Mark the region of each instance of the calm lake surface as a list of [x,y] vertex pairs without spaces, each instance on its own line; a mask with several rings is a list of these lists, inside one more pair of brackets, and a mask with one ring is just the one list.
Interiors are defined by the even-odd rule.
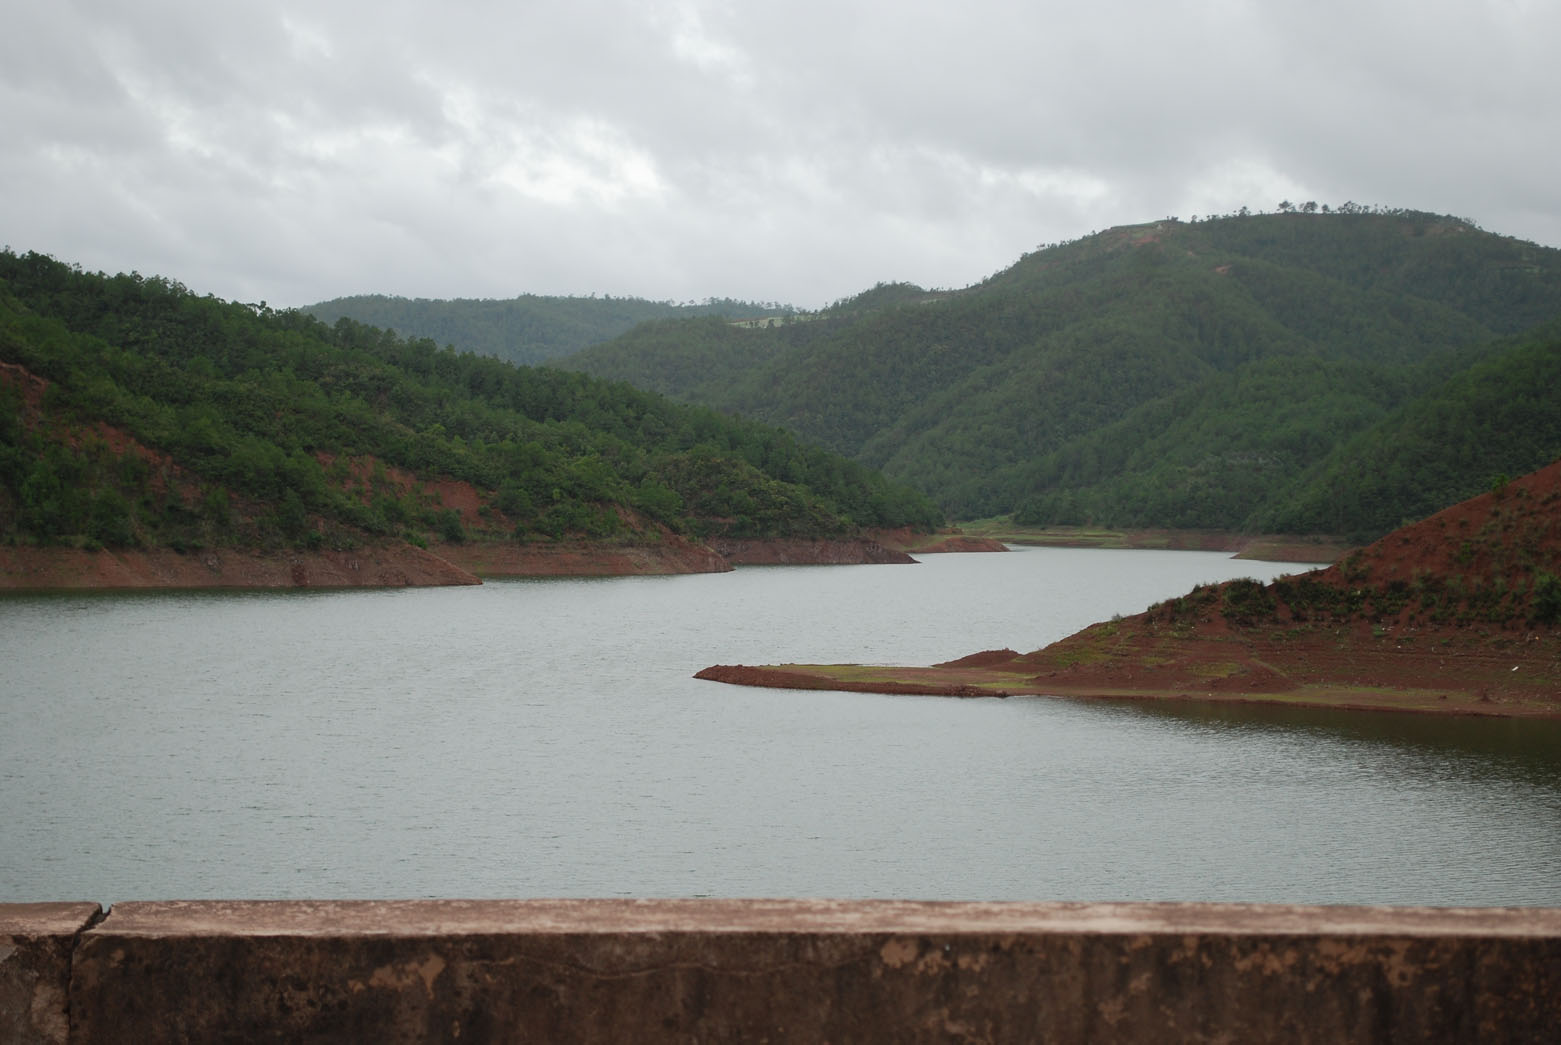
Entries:
[[1093,621],[1140,611],[1201,581],[1304,570],[1205,553],[1034,549],[1004,555],[933,555],[917,566],[749,568],[714,576],[491,582],[480,588],[338,592],[64,595],[0,597],[0,901],[261,898],[795,896],[1066,900],[1163,900],[1561,906],[1561,724],[1024,698],[979,700],[745,689],[691,679],[708,663],[849,662],[924,664],[998,646],[1032,650]]

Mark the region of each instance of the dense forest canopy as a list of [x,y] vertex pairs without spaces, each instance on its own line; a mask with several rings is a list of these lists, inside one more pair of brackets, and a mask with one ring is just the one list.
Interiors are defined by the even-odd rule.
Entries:
[[427,495],[426,480],[450,478],[476,487],[490,533],[521,540],[642,537],[658,526],[697,536],[813,536],[855,533],[864,527],[931,526],[942,517],[922,495],[782,430],[576,373],[530,369],[396,335],[346,318],[328,326],[306,314],[216,300],[162,277],[92,274],[40,254],[0,254],[0,541],[185,547],[210,544],[347,545],[364,538],[467,539],[459,516]]
[[[1029,523],[1334,532],[1364,538],[1485,488],[1493,470],[1521,475],[1561,454],[1561,383],[1542,370],[1561,350],[1552,322],[1561,316],[1561,251],[1487,233],[1466,220],[1413,211],[1284,204],[1276,214],[1241,214],[1118,228],[1036,251],[977,285],[952,293],[890,283],[819,312],[759,330],[711,320],[654,322],[554,363],[781,425],[926,491],[956,518],[1008,514]],[[1441,447],[1394,450],[1435,433]],[[1496,389],[1522,385],[1529,393],[1506,400]],[[1435,482],[1415,483],[1421,466],[1437,469]],[[1345,487],[1358,491],[1338,498],[1319,492]]]
[[[655,524],[691,534],[812,535],[1009,513],[1021,522],[1335,533],[1363,540],[1486,488],[1496,474],[1524,474],[1561,455],[1561,252],[1484,232],[1466,220],[1411,211],[1284,204],[1278,212],[1129,226],[1038,249],[977,285],[956,292],[885,283],[815,313],[734,301],[682,306],[608,297],[435,302],[390,298],[341,299],[380,317],[376,325],[204,298],[165,278],[92,274],[36,254],[0,254],[0,358],[50,382],[41,409],[17,379],[0,385],[0,539],[156,542],[355,540],[354,536],[463,537],[460,521],[394,476],[447,476],[483,490],[486,523],[520,540],[622,535]],[[607,338],[544,369],[515,368],[490,356],[550,355]],[[100,421],[163,456],[127,454]],[[158,459],[193,478],[159,475]]]

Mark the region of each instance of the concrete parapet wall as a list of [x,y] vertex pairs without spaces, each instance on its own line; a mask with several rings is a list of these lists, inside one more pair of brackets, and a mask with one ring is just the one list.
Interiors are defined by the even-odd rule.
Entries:
[[101,915],[101,908],[96,903],[29,903],[25,904],[0,904],[0,1043],[27,1042],[63,1043],[69,1041],[69,1009],[68,1000],[72,956],[77,937]]
[[123,903],[100,919],[96,904],[0,905],[0,1042],[249,1041],[1331,1041],[1561,1041],[1561,909],[1346,908],[1181,904],[928,903],[889,901],[579,901],[259,902]]

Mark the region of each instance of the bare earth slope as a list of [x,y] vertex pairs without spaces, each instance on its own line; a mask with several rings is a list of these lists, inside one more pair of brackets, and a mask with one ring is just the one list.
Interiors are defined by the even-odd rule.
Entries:
[[1131,617],[1097,624],[1035,652],[988,651],[924,669],[849,665],[716,666],[697,677],[750,685],[966,696],[1046,695],[1254,701],[1465,714],[1561,717],[1561,461],[1397,531],[1326,569],[1262,584],[1247,579],[1206,586]]

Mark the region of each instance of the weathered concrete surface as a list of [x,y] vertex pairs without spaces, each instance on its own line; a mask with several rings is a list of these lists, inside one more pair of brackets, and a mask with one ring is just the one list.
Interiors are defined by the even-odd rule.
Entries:
[[802,901],[430,901],[426,902],[126,903],[80,937],[69,1004],[75,1041],[421,1040],[650,1041],[1554,1041],[1561,1024],[1561,909],[1308,908],[1230,905],[945,903]]
[[84,930],[102,911],[97,903],[32,903],[24,904],[0,904],[0,1043],[46,1042],[63,1044],[68,1041],[68,991],[72,952],[77,934]]

